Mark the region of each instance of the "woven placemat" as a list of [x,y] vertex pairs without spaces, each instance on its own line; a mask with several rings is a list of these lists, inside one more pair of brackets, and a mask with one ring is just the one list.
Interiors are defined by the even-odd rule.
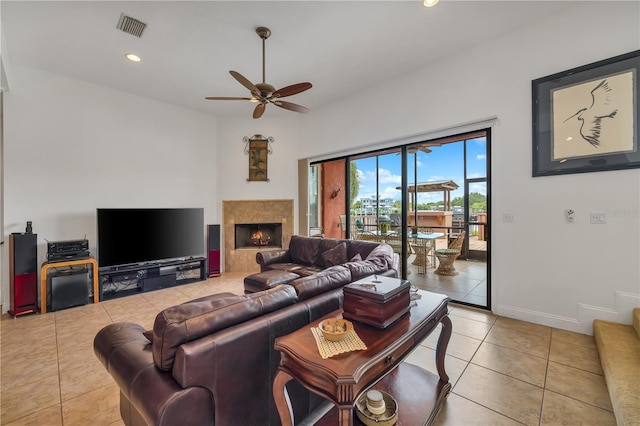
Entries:
[[362,341],[354,330],[349,331],[345,337],[345,338],[340,341],[335,342],[326,340],[322,334],[321,330],[317,327],[312,327],[311,330],[316,341],[319,352],[322,358],[324,359],[343,353],[359,350],[366,350],[367,348],[363,341]]

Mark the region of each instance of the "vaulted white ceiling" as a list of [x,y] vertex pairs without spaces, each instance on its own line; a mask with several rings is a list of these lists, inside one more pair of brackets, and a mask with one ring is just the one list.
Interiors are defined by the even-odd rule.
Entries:
[[[375,91],[378,83],[394,78],[492,40],[571,6],[574,1],[469,1],[443,0],[435,7],[425,9],[420,0],[369,1],[4,1],[0,2],[2,25],[3,61],[32,67],[216,115],[251,114],[255,105],[247,101],[207,101],[204,96],[249,96],[249,91],[229,75],[229,70],[236,70],[254,83],[262,81],[262,41],[254,31],[257,26],[267,26],[273,34],[266,41],[266,81],[277,88],[305,81],[313,83],[313,89],[285,99],[314,109],[359,91]],[[120,31],[116,27],[122,13],[148,24],[141,38]],[[132,63],[124,58],[128,51],[142,56],[142,63]],[[298,114],[271,106],[265,114]],[[384,102],[386,93],[379,93],[380,102]]]

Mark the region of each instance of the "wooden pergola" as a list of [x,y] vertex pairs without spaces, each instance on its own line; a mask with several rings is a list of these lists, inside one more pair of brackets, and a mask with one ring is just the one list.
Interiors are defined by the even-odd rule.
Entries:
[[[416,210],[416,203],[417,193],[428,192],[443,192],[444,200],[444,211],[451,211],[451,192],[459,188],[457,184],[451,180],[446,180],[442,181],[433,181],[407,185],[407,191],[410,197],[409,202],[410,210]],[[396,187],[397,190],[401,190],[401,187]]]

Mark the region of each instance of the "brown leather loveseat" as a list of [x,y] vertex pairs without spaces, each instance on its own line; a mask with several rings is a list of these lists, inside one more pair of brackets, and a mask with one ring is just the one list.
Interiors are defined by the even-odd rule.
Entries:
[[[120,412],[125,425],[235,425],[280,425],[272,394],[272,384],[279,361],[279,354],[273,347],[276,338],[290,333],[343,306],[342,286],[364,273],[371,264],[366,262],[355,268],[356,274],[346,265],[337,265],[301,278],[297,286],[280,285],[271,289],[241,296],[230,293],[215,294],[165,309],[158,314],[152,331],[145,331],[140,325],[128,322],[111,324],[103,328],[94,338],[94,352],[120,387]],[[318,396],[307,391],[292,380],[287,386],[297,423],[323,402]],[[393,263],[393,253],[387,245],[378,251],[387,263],[387,271],[395,276],[396,270],[389,271],[389,265]],[[366,258],[376,247],[365,245],[361,247]]]

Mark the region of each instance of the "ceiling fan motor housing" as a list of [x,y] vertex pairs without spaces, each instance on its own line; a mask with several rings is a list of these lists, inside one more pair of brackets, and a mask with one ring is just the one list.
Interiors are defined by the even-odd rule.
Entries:
[[257,28],[256,29],[256,33],[264,40],[266,40],[271,34],[271,32],[269,28],[265,27],[259,27]]

